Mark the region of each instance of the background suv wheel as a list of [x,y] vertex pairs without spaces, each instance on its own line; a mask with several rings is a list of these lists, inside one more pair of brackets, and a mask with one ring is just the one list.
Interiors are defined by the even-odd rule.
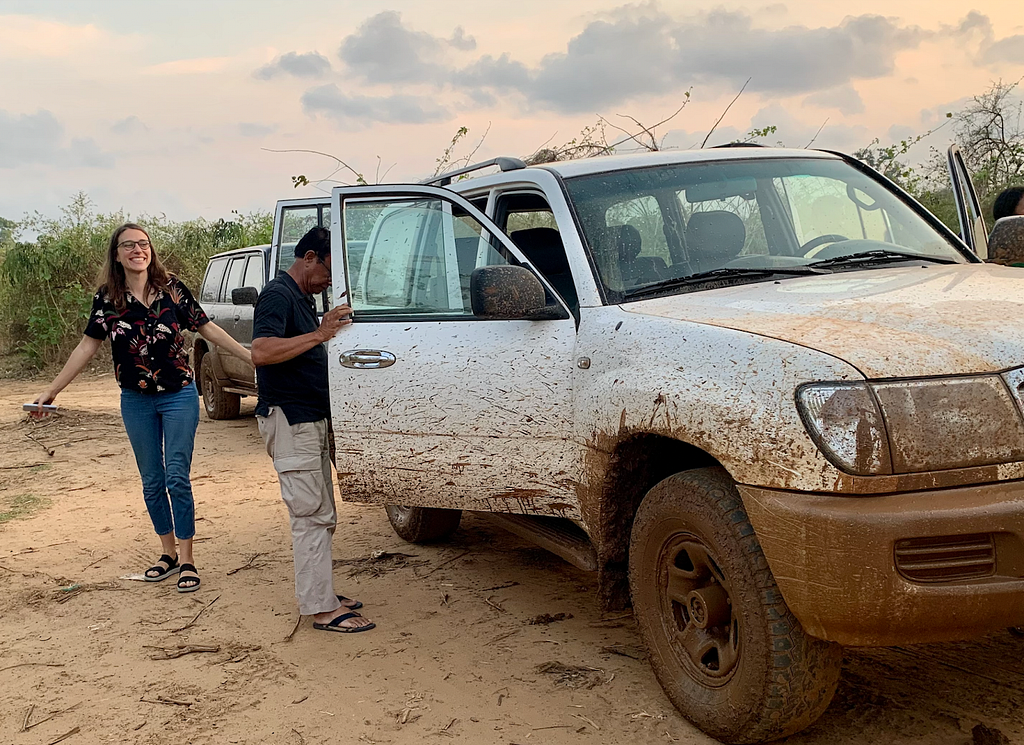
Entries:
[[239,415],[241,395],[225,392],[218,383],[215,375],[211,358],[208,354],[202,357],[200,368],[200,383],[204,407],[208,417],[212,420],[218,420],[235,418]]

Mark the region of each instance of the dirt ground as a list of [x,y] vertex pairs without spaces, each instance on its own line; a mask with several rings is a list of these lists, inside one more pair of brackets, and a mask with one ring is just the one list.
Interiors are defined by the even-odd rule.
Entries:
[[[204,586],[195,594],[178,594],[172,584],[131,581],[161,553],[143,506],[139,476],[119,417],[117,386],[110,374],[79,378],[58,400],[62,413],[42,422],[29,421],[19,408],[42,387],[38,382],[0,381],[0,742],[17,744],[66,743],[458,743],[516,745],[679,742],[694,745],[713,742],[674,713],[643,658],[630,615],[603,616],[595,601],[595,578],[469,514],[450,543],[429,547],[408,545],[393,534],[381,507],[340,503],[334,550],[337,591],[361,599],[377,630],[354,635],[320,633],[296,613],[286,512],[248,404],[237,421],[200,421],[193,470],[198,522],[196,557]],[[820,722],[787,743],[967,745],[977,724],[1002,732],[1010,742],[1024,742],[1024,640],[1003,632],[972,643],[848,651],[838,694]],[[171,658],[185,647],[205,649]]]

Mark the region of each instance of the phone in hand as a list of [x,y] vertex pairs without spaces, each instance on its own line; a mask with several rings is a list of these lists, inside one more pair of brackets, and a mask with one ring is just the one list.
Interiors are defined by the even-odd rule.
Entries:
[[46,413],[51,413],[57,411],[58,406],[54,404],[42,404],[42,405],[35,403],[24,403],[22,407],[24,411],[39,413],[41,412]]

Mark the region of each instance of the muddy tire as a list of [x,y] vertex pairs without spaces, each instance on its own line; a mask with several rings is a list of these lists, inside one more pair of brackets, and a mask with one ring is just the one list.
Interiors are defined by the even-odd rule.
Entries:
[[727,743],[754,743],[785,737],[812,724],[828,706],[837,685],[842,657],[839,645],[809,637],[784,602],[731,478],[723,468],[713,467],[679,473],[662,480],[647,493],[635,517],[630,540],[629,577],[634,613],[654,671],[670,700],[684,716],[709,735]]
[[219,420],[236,418],[239,414],[241,397],[242,396],[224,391],[217,382],[211,357],[207,354],[202,357],[200,367],[200,384],[204,407],[207,415],[212,420]]
[[428,543],[447,539],[459,526],[462,515],[462,510],[390,505],[386,505],[387,516],[395,532],[403,539],[412,543]]

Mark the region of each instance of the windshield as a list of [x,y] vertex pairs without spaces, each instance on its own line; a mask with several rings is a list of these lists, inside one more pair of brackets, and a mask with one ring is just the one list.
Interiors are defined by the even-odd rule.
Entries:
[[[721,285],[723,278],[735,274],[737,281],[763,281],[823,261],[830,271],[867,270],[885,263],[885,256],[900,254],[959,263],[968,262],[955,245],[882,184],[843,161],[805,158],[765,158],[685,164],[608,172],[565,180],[607,296],[613,303],[647,295],[652,291],[685,292]],[[832,262],[828,260],[872,252],[883,259],[869,262]],[[682,279],[713,272],[704,282]]]

